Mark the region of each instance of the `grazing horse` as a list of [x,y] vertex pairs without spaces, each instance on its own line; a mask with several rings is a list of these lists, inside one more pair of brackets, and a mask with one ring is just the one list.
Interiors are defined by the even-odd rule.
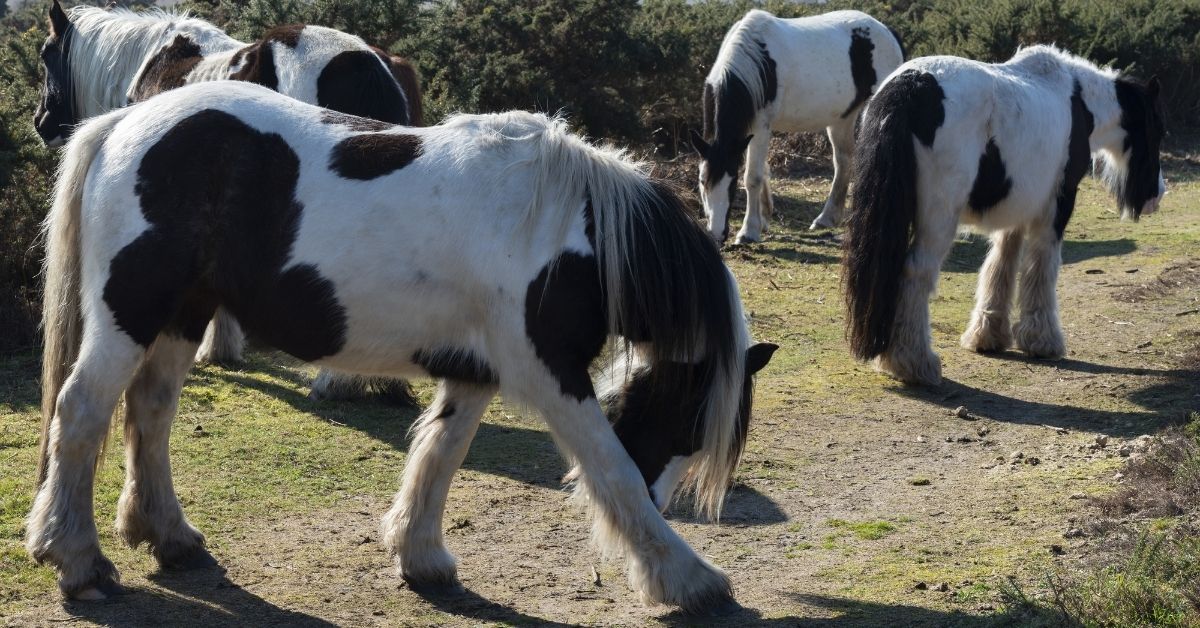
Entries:
[[[744,445],[752,406],[752,374],[765,365],[776,347],[751,343],[735,281],[710,238],[673,193],[616,150],[594,147],[568,132],[563,121],[521,112],[455,116],[437,127],[407,128],[312,107],[249,83],[204,83],[184,87],[89,121],[76,130],[66,149],[46,230],[42,467],[38,492],[27,525],[27,550],[57,568],[61,590],[73,598],[102,598],[120,590],[118,575],[99,547],[90,501],[98,453],[118,398],[125,393],[126,483],[118,506],[117,531],[130,546],[146,542],[164,568],[211,564],[203,536],[186,520],[172,486],[167,440],[184,378],[213,309],[223,305],[262,340],[305,361],[365,375],[429,376],[440,380],[436,400],[417,421],[400,489],[382,524],[382,538],[403,577],[415,583],[453,583],[457,568],[441,537],[446,494],[488,403],[498,393],[539,410],[565,456],[574,464],[577,490],[587,503],[601,547],[627,556],[631,583],[646,599],[698,610],[732,601],[729,579],[677,537],[660,513],[680,486],[695,492],[698,508],[715,516]],[[588,369],[608,341],[618,338],[613,354],[623,385],[602,411]]]
[[703,137],[692,131],[692,144],[702,159],[699,171],[700,194],[711,234],[722,244],[728,237],[731,205],[739,169],[746,159],[744,185],[747,191],[747,214],[735,242],[758,241],[774,208],[768,181],[767,155],[772,131],[806,132],[826,130],[832,147],[835,172],[829,199],[811,227],[837,225],[848,192],[857,116],[881,80],[905,60],[900,38],[882,23],[858,11],[838,11],[808,18],[782,19],[760,10],[751,10],[728,31],[703,87]]
[[[255,82],[299,100],[345,113],[401,124],[421,125],[421,96],[415,71],[407,61],[366,44],[356,36],[320,26],[291,25],[274,28],[252,45],[236,40],[207,21],[157,10],[138,12],[76,5],[66,13],[56,0],[49,10],[50,34],[41,51],[45,74],[42,98],[34,117],[36,131],[50,147],[61,144],[79,121],[189,83],[226,79]],[[406,382],[383,379],[362,379],[323,370],[312,385],[314,398],[354,398],[370,387],[399,402],[413,402]],[[226,364],[240,362],[245,339],[237,322],[221,308],[215,316],[196,358],[205,361]]]
[[[1090,169],[1093,155],[1103,162],[1103,178],[1128,218],[1154,212],[1165,191],[1158,151],[1164,133],[1157,78],[1144,84],[1047,45],[1025,48],[1004,64],[988,64],[947,56],[916,59],[900,67],[882,86],[864,113],[856,158],[855,195],[845,237],[844,273],[850,344],[854,355],[863,361],[878,357],[878,365],[907,383],[937,384],[941,377],[940,361],[931,348],[928,300],[960,223],[991,234],[991,248],[980,272],[976,305],[961,344],[977,352],[1001,352],[1014,343],[1031,356],[1056,359],[1066,355],[1055,292],[1064,230],[1073,212],[1078,184]],[[1021,319],[1010,328],[1009,310],[1016,289]]]

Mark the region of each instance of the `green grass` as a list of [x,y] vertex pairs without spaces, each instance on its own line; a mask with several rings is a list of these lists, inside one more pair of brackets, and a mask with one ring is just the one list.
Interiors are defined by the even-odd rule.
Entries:
[[875,521],[853,522],[837,519],[831,519],[826,523],[831,527],[842,529],[861,540],[878,540],[883,538],[896,531],[898,526],[888,521]]

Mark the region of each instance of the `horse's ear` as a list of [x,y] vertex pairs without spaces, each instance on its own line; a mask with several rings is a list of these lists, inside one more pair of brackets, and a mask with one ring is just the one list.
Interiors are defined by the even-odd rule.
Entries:
[[690,133],[690,137],[693,148],[699,154],[701,158],[706,158],[711,147],[696,130],[692,129]]
[[756,343],[747,350],[745,370],[747,374],[753,375],[765,367],[779,346],[772,343]]
[[70,25],[70,22],[65,12],[62,8],[58,0],[54,0],[49,11],[49,24],[51,34],[56,37],[64,36]]
[[1157,75],[1151,77],[1147,84],[1147,95],[1150,101],[1155,101],[1158,97],[1161,87],[1159,79]]

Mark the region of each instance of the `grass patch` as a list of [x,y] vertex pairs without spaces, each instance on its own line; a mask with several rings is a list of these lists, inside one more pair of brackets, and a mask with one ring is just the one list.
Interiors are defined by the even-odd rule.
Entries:
[[865,540],[878,540],[883,538],[897,530],[897,526],[890,522],[881,520],[877,521],[855,522],[850,522],[839,519],[832,519],[827,522],[829,526],[842,529],[860,539]]
[[913,486],[928,486],[932,484],[932,480],[927,477],[919,476],[917,477],[909,478],[908,483]]
[[1003,593],[1011,604],[1041,622],[1078,626],[1160,626],[1171,627],[1200,626],[1200,522],[1195,515],[1200,514],[1200,414],[1193,413],[1188,427],[1168,429],[1158,437],[1150,452],[1126,465],[1126,485],[1112,495],[1094,500],[1102,515],[1093,525],[1107,549],[1105,560],[1082,574],[1058,573],[1048,579],[1049,596],[1036,600],[1011,583]]

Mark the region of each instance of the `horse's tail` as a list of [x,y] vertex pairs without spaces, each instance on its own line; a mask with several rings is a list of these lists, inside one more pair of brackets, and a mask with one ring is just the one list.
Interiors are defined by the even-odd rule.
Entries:
[[80,241],[82,199],[86,178],[95,156],[115,125],[130,112],[128,107],[92,119],[73,131],[58,169],[52,206],[43,225],[43,237],[46,249],[42,272],[44,281],[42,324],[43,333],[42,418],[38,465],[38,485],[44,480],[47,472],[49,432],[59,393],[77,357],[82,337]]
[[[718,517],[721,503],[744,446],[745,428],[739,414],[749,336],[736,283],[723,261],[715,242],[692,216],[674,189],[649,177],[640,164],[631,163],[622,151],[592,146],[568,132],[564,121],[514,113],[507,133],[514,133],[519,119],[540,137],[531,217],[544,208],[577,207],[583,197],[590,201],[596,253],[605,296],[610,331],[634,343],[653,372],[700,371],[675,389],[704,390],[701,445],[689,476],[699,512]],[[567,227],[578,215],[560,211],[558,241],[566,241]],[[666,362],[686,362],[704,365],[698,369],[655,369]],[[613,351],[615,360],[627,352]]]
[[914,143],[918,138],[932,145],[932,132],[928,130],[928,120],[917,120],[924,112],[941,111],[941,103],[926,103],[930,88],[941,91],[931,75],[907,70],[887,82],[867,105],[855,154],[854,197],[846,226],[843,269],[848,320],[848,335],[853,356],[861,360],[868,360],[887,351],[900,296],[901,282],[911,239],[917,217],[917,161]]

